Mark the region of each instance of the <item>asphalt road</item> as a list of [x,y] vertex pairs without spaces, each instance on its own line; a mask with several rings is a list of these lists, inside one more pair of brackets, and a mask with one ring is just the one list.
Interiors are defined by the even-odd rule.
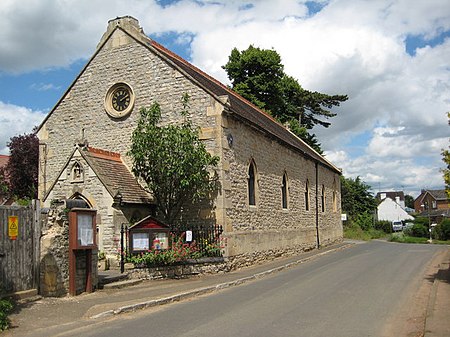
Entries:
[[396,244],[378,241],[368,243],[358,244],[351,248],[336,252],[262,279],[189,301],[168,305],[154,310],[125,315],[107,322],[76,331],[76,336],[154,336],[207,337],[226,336],[343,336],[347,337],[382,336],[389,321],[402,320],[406,317],[395,318],[424,281],[423,275],[432,258],[438,251],[447,248],[434,245],[418,245]]

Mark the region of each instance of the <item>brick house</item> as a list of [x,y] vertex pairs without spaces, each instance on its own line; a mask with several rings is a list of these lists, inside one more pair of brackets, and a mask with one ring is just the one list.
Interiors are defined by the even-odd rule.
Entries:
[[222,224],[227,242],[225,257],[250,260],[263,259],[278,254],[288,254],[342,241],[340,178],[341,171],[272,118],[216,80],[146,36],[135,18],[123,17],[109,21],[108,27],[95,52],[84,68],[39,127],[38,134],[40,142],[39,197],[43,205],[48,207],[53,200],[80,199],[97,211],[99,249],[110,255],[116,254],[121,224],[134,222],[152,214],[152,198],[135,180],[131,172],[132,162],[127,153],[131,143],[131,135],[137,124],[140,107],[149,106],[156,101],[161,105],[163,123],[177,122],[182,105],[181,98],[184,93],[189,94],[193,124],[200,126],[202,139],[211,153],[220,157],[217,172],[221,188],[213,199],[183,213],[183,221],[193,224]]
[[423,189],[420,195],[415,199],[414,204],[414,208],[417,214],[424,216],[430,216],[432,223],[438,223],[445,217],[450,217],[450,203],[445,190],[427,190]]

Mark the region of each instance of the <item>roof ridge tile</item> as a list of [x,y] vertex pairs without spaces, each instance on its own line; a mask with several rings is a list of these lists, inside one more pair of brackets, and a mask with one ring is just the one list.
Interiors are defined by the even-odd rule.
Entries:
[[121,162],[121,157],[120,153],[110,151],[96,148],[91,147],[87,147],[87,151],[93,156],[99,158],[116,161]]

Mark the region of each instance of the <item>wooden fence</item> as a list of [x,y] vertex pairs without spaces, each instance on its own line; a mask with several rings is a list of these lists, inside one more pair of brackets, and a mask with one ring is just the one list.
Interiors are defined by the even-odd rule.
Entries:
[[41,232],[40,211],[38,201],[33,201],[32,205],[27,207],[19,206],[0,206],[0,294],[6,294],[33,289],[38,289],[39,283],[40,236]]

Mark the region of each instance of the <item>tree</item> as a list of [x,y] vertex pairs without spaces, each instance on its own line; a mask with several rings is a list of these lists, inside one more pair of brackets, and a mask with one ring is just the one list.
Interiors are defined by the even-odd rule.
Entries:
[[415,200],[413,196],[409,195],[405,195],[405,206],[409,208],[414,208],[414,200]]
[[6,167],[0,167],[0,202],[2,198],[3,199],[7,199],[9,196],[9,185],[7,176],[7,172],[5,168]]
[[279,54],[274,50],[256,48],[251,45],[247,49],[241,52],[234,48],[231,52],[227,63],[223,67],[232,83],[232,89],[254,104],[272,115],[284,124],[288,124],[292,132],[301,138],[320,153],[323,153],[314,134],[309,132],[316,124],[327,127],[331,124],[325,120],[337,115],[329,110],[349,98],[345,95],[330,95],[309,91],[302,88],[296,79],[284,73],[284,68]]
[[376,200],[369,190],[370,190],[370,186],[366,184],[358,177],[356,179],[348,178],[341,176],[341,188],[342,208],[343,212],[347,213],[350,219],[350,220],[354,219],[359,215],[366,213],[372,214],[378,205]]
[[[447,195],[447,197],[450,201],[450,153],[449,149],[445,150],[443,148],[442,153],[443,158],[442,159],[446,165],[446,169],[442,169],[444,181],[445,183],[445,188]],[[450,112],[448,112],[447,115],[449,119],[449,126],[450,124]]]
[[207,151],[204,143],[200,141],[198,136],[199,130],[192,125],[188,115],[188,95],[183,95],[182,123],[178,125],[172,124],[164,126],[158,125],[161,118],[161,109],[158,103],[154,103],[150,108],[140,108],[140,117],[137,128],[133,131],[131,148],[129,153],[133,161],[133,171],[136,176],[144,181],[148,188],[153,194],[161,220],[168,224],[174,224],[183,207],[188,206],[205,198],[214,190],[216,183],[209,170],[215,168],[219,160],[218,156],[213,156]]
[[39,141],[35,133],[21,135],[12,137],[7,145],[10,151],[10,158],[6,169],[9,179],[10,193],[17,199],[30,199],[37,198],[38,182],[38,171],[39,149]]

